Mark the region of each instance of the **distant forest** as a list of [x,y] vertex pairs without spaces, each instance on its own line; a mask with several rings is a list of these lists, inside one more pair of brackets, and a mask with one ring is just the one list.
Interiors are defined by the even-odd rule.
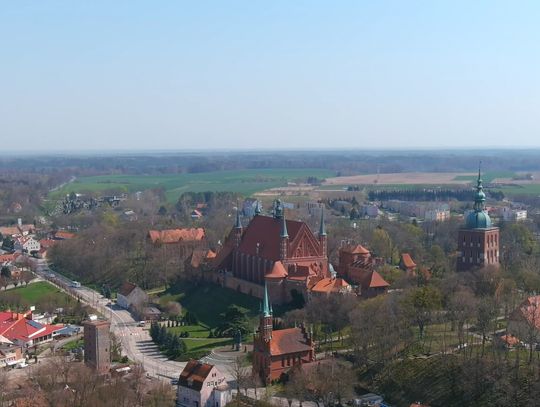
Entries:
[[482,151],[453,151],[363,151],[338,151],[286,152],[221,152],[177,153],[131,153],[84,155],[69,154],[17,156],[4,155],[0,160],[0,171],[5,172],[17,171],[47,173],[66,173],[77,176],[112,174],[155,174],[194,173],[214,171],[271,168],[318,168],[334,170],[339,175],[411,172],[473,172],[477,170],[479,160],[483,162],[483,167],[490,171],[540,171],[540,150],[524,151],[504,150]]

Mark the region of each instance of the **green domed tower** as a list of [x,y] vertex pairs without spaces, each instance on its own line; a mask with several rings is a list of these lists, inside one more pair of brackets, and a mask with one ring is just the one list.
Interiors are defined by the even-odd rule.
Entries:
[[458,241],[459,256],[457,260],[457,270],[462,271],[491,265],[497,267],[499,266],[499,228],[493,226],[485,207],[486,196],[483,189],[480,166],[479,168],[476,191],[474,198],[474,204],[473,211],[468,214],[466,218],[465,227],[459,230]]

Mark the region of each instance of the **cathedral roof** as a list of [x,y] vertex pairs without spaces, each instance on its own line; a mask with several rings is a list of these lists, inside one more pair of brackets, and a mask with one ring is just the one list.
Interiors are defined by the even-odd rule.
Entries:
[[[280,247],[282,228],[282,219],[265,216],[255,216],[246,227],[240,244],[238,250],[239,252],[272,260],[276,260],[280,259]],[[302,222],[291,220],[286,220],[286,229],[288,233],[289,241],[293,241],[301,229],[305,224]],[[259,248],[257,250],[257,244],[259,244]]]

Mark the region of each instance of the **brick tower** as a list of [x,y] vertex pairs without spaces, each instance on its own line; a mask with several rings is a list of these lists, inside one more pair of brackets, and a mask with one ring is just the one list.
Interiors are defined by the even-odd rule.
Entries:
[[99,320],[95,321],[83,321],[84,331],[84,360],[86,365],[94,369],[100,374],[106,374],[109,372],[111,359],[110,354],[110,322],[105,320]]
[[471,269],[489,266],[499,267],[499,228],[493,226],[490,218],[485,208],[485,203],[486,197],[483,189],[480,168],[479,171],[475,196],[474,209],[467,217],[465,227],[461,228],[458,233],[458,244],[459,256],[457,260],[457,271],[466,271]]

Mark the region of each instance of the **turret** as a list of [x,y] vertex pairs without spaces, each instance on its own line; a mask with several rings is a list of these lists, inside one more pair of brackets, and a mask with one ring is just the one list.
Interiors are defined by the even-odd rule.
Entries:
[[319,234],[318,236],[320,244],[321,250],[321,255],[326,256],[327,254],[327,237],[325,225],[324,212],[324,208],[321,208],[321,216],[320,221]]
[[242,226],[240,216],[240,212],[238,208],[237,207],[236,216],[236,220],[234,229],[235,231],[235,240],[236,246],[237,248],[240,244],[242,235]]
[[255,209],[254,213],[256,217],[257,216],[261,214],[262,212],[262,208],[259,200],[257,200],[256,203]]
[[263,301],[261,305],[261,312],[260,319],[259,332],[261,336],[264,341],[270,341],[272,337],[273,316],[272,308],[270,304],[266,282],[265,281]]
[[286,220],[284,212],[281,218],[281,222],[280,243],[280,259],[283,260],[287,258],[288,250],[289,235],[288,234]]

